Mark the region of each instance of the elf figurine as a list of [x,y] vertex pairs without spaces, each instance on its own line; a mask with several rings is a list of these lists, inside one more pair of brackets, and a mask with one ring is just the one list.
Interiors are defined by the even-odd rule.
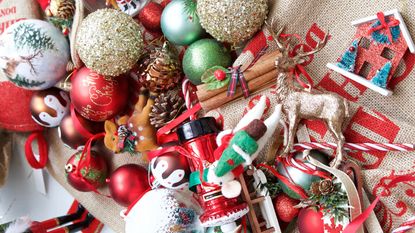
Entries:
[[[277,105],[272,115],[264,121],[260,120],[266,108],[266,97],[262,96],[259,102],[244,116],[233,130],[227,130],[220,133],[217,138],[217,142],[219,146],[215,153],[218,160],[209,167],[207,174],[207,181],[210,183],[218,184],[222,186],[222,193],[225,197],[230,198],[236,197],[240,195],[241,188],[239,182],[233,179],[243,173],[245,167],[251,165],[253,160],[257,157],[259,153],[274,133],[280,120],[281,114],[281,105]],[[228,143],[226,138],[230,136],[232,136]]]

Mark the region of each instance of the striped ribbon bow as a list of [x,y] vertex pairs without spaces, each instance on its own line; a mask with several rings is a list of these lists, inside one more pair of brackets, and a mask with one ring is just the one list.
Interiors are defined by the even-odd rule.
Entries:
[[228,87],[227,96],[230,97],[234,96],[236,92],[236,87],[237,89],[238,82],[240,82],[244,97],[247,98],[248,98],[250,94],[249,90],[248,85],[245,78],[243,73],[240,68],[241,68],[241,66],[237,66],[235,67],[231,67],[229,68],[231,72],[231,78],[230,83]]

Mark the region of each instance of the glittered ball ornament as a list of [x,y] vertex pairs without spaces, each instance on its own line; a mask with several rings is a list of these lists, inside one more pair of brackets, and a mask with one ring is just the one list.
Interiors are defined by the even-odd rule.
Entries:
[[190,170],[188,162],[186,157],[179,154],[175,152],[169,152],[155,158],[150,161],[151,173],[153,175],[155,183],[162,185],[164,187],[172,189],[182,189],[189,186],[189,182]]
[[124,110],[128,99],[128,80],[124,77],[111,77],[100,75],[85,67],[78,70],[71,80],[72,84],[70,94],[71,100],[76,111],[85,118],[92,121],[104,121],[112,118]]
[[98,188],[104,184],[107,177],[108,172],[108,168],[105,159],[97,153],[91,150],[90,158],[88,160],[86,156],[82,157],[82,152],[78,152],[72,156],[71,156],[65,166],[66,177],[68,182],[71,186],[79,191],[84,192],[94,191]]
[[149,2],[140,12],[138,17],[141,24],[148,30],[154,32],[160,32],[161,30],[161,16],[163,11],[163,7],[159,4],[154,2]]
[[154,189],[144,194],[125,216],[125,233],[150,232],[161,232],[165,233],[186,232],[193,232],[194,229],[197,232],[203,232],[203,228],[198,223],[198,215],[200,211],[200,207],[190,191],[179,191],[167,189]]
[[148,173],[146,169],[138,165],[134,164],[128,164],[119,167],[112,173],[110,177],[107,181],[112,198],[120,205],[127,207],[151,188],[150,187],[148,181]]
[[78,113],[74,112],[73,114],[66,115],[62,120],[58,128],[58,134],[64,145],[75,150],[84,145],[91,136],[104,131],[104,122],[96,122],[90,121],[82,117]]
[[216,39],[223,42],[234,43],[240,43],[252,37],[261,27],[267,18],[268,10],[267,0],[223,0],[219,1],[215,0],[198,0],[197,5],[197,11],[202,27],[211,35]]
[[11,82],[20,87],[25,89],[36,90],[43,90],[53,86],[65,76],[66,72],[66,67],[69,60],[69,46],[67,41],[62,32],[49,23],[39,20],[30,19],[17,22],[8,28],[0,37],[0,72],[3,76],[8,78]]
[[33,120],[39,124],[45,127],[55,127],[59,125],[64,117],[69,113],[69,108],[70,102],[69,95],[65,92],[57,88],[53,87],[42,91],[36,92],[32,97],[30,104],[31,115]]
[[183,70],[188,79],[195,85],[201,84],[201,78],[203,74],[206,70],[215,66],[229,67],[232,63],[231,55],[227,49],[217,41],[213,39],[203,39],[194,43],[188,47],[184,55],[183,60]]
[[196,3],[192,0],[172,0],[165,8],[161,16],[161,28],[163,33],[168,40],[173,43],[179,45],[189,45],[196,41],[200,39],[205,35],[205,31],[201,26],[199,22],[199,18],[196,13]]
[[[277,171],[282,175],[288,178],[293,181],[296,185],[300,186],[304,191],[308,191],[310,188],[313,182],[321,180],[320,176],[315,176],[304,172],[298,168],[290,166],[285,166],[281,163],[278,163],[277,167]],[[317,150],[310,150],[310,156],[311,156],[319,161],[327,166],[329,163],[329,156]],[[300,195],[292,190],[280,180],[278,180],[279,184],[280,184],[283,191],[286,194],[290,197],[297,200],[301,199]],[[302,152],[298,152],[292,159],[295,159],[301,161],[306,165],[311,165],[306,161],[304,161]]]
[[299,204],[299,201],[291,198],[287,195],[283,193],[281,193],[275,198],[274,203],[274,208],[277,215],[280,220],[287,223],[292,221],[298,214],[300,209],[293,207]]
[[76,36],[76,48],[82,61],[85,63],[85,66],[102,75],[111,76],[118,76],[128,71],[136,64],[143,52],[143,39],[138,24],[128,15],[113,9],[102,9],[89,14],[82,22]]
[[298,229],[300,233],[324,233],[324,225],[323,216],[322,212],[312,207],[311,207],[300,210],[298,217],[297,222]]

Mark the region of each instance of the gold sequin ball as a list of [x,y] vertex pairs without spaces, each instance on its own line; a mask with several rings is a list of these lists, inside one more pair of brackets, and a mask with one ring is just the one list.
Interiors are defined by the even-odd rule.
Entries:
[[82,61],[85,63],[85,66],[102,75],[111,76],[118,76],[128,71],[136,64],[143,52],[143,40],[139,26],[135,22],[129,15],[113,9],[102,9],[90,14],[85,18],[80,27],[76,39],[76,48]]
[[200,22],[203,28],[216,39],[223,42],[234,43],[234,44],[242,42],[252,37],[261,27],[267,17],[268,9],[267,0],[197,0],[197,12],[200,19]]

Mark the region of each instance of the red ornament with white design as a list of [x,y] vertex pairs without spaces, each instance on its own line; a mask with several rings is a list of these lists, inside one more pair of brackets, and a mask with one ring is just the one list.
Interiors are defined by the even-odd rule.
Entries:
[[107,77],[96,73],[85,67],[79,70],[72,78],[72,87],[70,93],[71,99],[76,111],[85,118],[92,121],[104,121],[112,118],[123,111],[126,105],[128,98],[128,80],[123,77]]

